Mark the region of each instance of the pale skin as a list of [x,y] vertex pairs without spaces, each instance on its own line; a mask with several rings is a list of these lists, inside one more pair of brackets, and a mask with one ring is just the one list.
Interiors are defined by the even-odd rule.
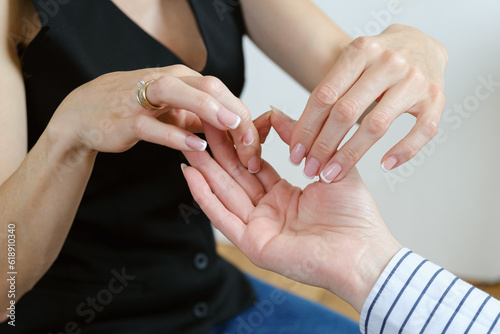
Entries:
[[[375,283],[390,260],[402,247],[387,229],[375,203],[355,168],[341,181],[329,185],[319,181],[309,185],[303,190],[288,183],[265,161],[260,171],[254,175],[245,171],[227,134],[207,124],[205,128],[205,133],[213,154],[213,158],[206,152],[184,152],[191,166],[182,168],[190,189],[195,199],[214,225],[256,265],[304,283],[325,288],[347,301],[359,312]],[[266,114],[254,121],[263,134],[267,132],[271,123],[285,142],[289,145],[295,121],[278,111],[270,115]]]
[[[196,70],[202,69],[206,60],[206,49],[189,7],[185,1],[161,0],[145,0],[135,9],[137,2],[129,0],[114,0],[115,4],[146,31],[179,56],[187,66],[178,65],[162,68],[108,74],[82,86],[71,93],[57,109],[43,134],[28,155],[25,97],[21,67],[15,48],[17,43],[27,44],[34,38],[40,26],[30,0],[6,0],[0,4],[0,60],[0,244],[6,245],[8,223],[16,223],[17,271],[24,273],[16,278],[16,300],[20,299],[46,272],[58,255],[70,228],[93,167],[97,152],[123,152],[142,140],[185,151],[198,151],[206,144],[193,134],[202,130],[201,121],[230,134],[237,148],[237,155],[245,169],[256,173],[261,167],[258,129],[252,123],[248,109],[216,78],[201,76]],[[335,99],[323,100],[325,87],[340,80],[344,85],[336,87],[339,98],[351,90],[360,91],[352,82],[370,82],[370,78],[389,76],[391,62],[402,63],[407,75],[380,82],[380,92],[395,90],[392,101],[391,121],[398,113],[411,112],[425,119],[439,120],[440,109],[435,96],[442,96],[442,75],[447,54],[439,43],[415,29],[402,26],[391,28],[386,36],[355,42],[308,0],[295,1],[292,7],[286,0],[243,0],[242,6],[249,35],[260,48],[312,93],[308,106],[292,133],[291,144],[304,143],[308,157],[318,158],[322,166],[342,155],[333,149],[316,154],[323,133],[337,127],[346,128],[349,122],[323,122],[337,115]],[[421,128],[427,121],[414,126],[419,140],[392,148],[402,164],[434,133]],[[162,111],[150,112],[142,109],[135,100],[136,82],[157,79],[148,89],[148,99],[155,105],[166,106]],[[357,104],[363,106],[378,98],[376,92],[365,92]],[[374,136],[367,138],[356,152],[361,156],[374,141]],[[341,69],[360,68],[358,64],[366,64],[362,77],[353,79],[357,72]],[[356,164],[353,159],[344,165],[339,180]],[[4,310],[8,302],[7,293],[0,293],[0,310]],[[100,141],[91,140],[87,134],[99,131],[104,134]],[[349,67],[350,58],[345,54],[359,54],[352,59],[364,60]],[[412,78],[418,78],[419,90],[411,90]],[[394,102],[413,100],[415,108]],[[6,247],[0,247],[0,258],[7,259]],[[7,291],[6,280],[0,280],[0,291]],[[368,50],[372,47],[379,51],[367,59]],[[108,101],[120,101],[125,108],[118,108]],[[432,89],[433,94],[426,96],[421,91]],[[8,271],[4,261],[0,268],[3,273]],[[343,131],[335,130],[335,137]],[[360,107],[352,115],[357,116]]]

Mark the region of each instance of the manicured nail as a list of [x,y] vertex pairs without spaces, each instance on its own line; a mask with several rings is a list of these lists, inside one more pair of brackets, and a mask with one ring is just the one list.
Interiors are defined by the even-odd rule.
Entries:
[[182,171],[187,167],[187,165],[183,163],[182,162],[180,166]]
[[217,118],[221,124],[231,129],[236,129],[239,125],[241,121],[241,118],[228,110],[224,108],[222,108],[217,114]]
[[334,164],[329,165],[321,172],[320,176],[322,180],[326,183],[330,183],[336,179],[341,172],[342,171],[342,167],[337,163],[332,163]]
[[315,177],[319,171],[320,165],[319,161],[314,158],[308,158],[303,173],[307,178],[311,179]]
[[249,160],[248,165],[248,171],[253,174],[257,173],[260,169],[260,161],[259,157],[256,156]]
[[248,146],[252,145],[255,139],[252,129],[249,129],[245,134],[242,139],[243,143],[246,146]]
[[391,170],[395,167],[398,162],[398,160],[393,156],[391,156],[385,160],[381,165],[382,170],[385,172],[387,172]]
[[296,166],[300,165],[300,164],[305,156],[306,150],[305,146],[300,143],[299,143],[294,146],[294,147],[291,152],[289,157],[290,163]]
[[204,151],[205,150],[207,146],[207,142],[195,136],[188,136],[185,141],[186,143],[186,145],[195,150],[202,151]]

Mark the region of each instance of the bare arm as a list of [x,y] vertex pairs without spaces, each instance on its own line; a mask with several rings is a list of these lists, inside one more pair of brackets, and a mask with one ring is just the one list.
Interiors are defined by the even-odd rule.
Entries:
[[[0,123],[0,246],[0,265],[1,277],[5,277],[7,272],[15,271],[19,273],[16,277],[16,285],[15,297],[16,301],[33,286],[52,264],[60,250],[67,235],[92,169],[95,154],[81,154],[63,142],[55,143],[47,129],[27,156],[27,142],[26,109],[22,74],[15,47],[20,32],[14,23],[19,16],[16,0],[1,2],[0,13],[0,40],[4,41],[0,47]],[[7,232],[9,224],[15,224],[16,246],[16,259],[15,270],[8,269],[7,259]],[[9,302],[7,294],[9,288],[6,279],[1,279],[0,284],[0,309],[4,313]],[[1,321],[7,316],[2,314]],[[69,163],[71,157],[71,168]]]
[[292,6],[288,0],[242,0],[242,7],[249,36],[259,48],[309,91],[313,91],[332,67],[340,55],[342,51],[352,40],[349,36],[327,17],[315,4],[308,0],[294,1]]
[[0,100],[0,132],[1,136],[0,145],[0,184],[17,168],[24,158],[26,154],[27,140],[26,117],[26,111],[23,81],[20,66],[20,62],[16,54],[14,44],[18,42],[20,37],[20,29],[19,24],[15,23],[15,18],[20,16],[17,2],[13,1],[3,1],[1,5],[0,16],[0,35],[2,39],[2,43],[0,47],[0,65],[1,69],[0,84],[1,99]]

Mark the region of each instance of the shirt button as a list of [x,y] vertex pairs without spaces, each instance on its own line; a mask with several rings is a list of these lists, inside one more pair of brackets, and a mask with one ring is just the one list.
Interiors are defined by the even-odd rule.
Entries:
[[203,302],[199,302],[195,304],[193,308],[193,314],[198,318],[205,318],[208,314],[208,307],[207,303]]
[[195,268],[201,271],[201,270],[205,270],[208,267],[209,261],[207,254],[203,253],[204,252],[200,252],[196,254],[194,258],[194,264]]

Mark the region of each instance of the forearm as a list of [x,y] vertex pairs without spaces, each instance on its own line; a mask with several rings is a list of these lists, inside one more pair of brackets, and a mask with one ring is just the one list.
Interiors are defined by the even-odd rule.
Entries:
[[342,51],[352,40],[348,35],[326,16],[315,4],[308,0],[297,1],[292,7],[287,0],[266,1],[262,0],[243,0],[242,6],[248,34],[259,48],[303,86],[311,92],[330,70],[340,55]]
[[[16,300],[31,288],[49,268],[58,255],[70,228],[74,217],[90,175],[96,154],[74,147],[60,138],[58,134],[50,133],[46,130],[18,168],[0,187],[0,268],[3,277],[7,272],[15,271],[19,273],[16,279]],[[15,270],[8,269],[7,256],[7,233],[9,224],[15,224],[16,256]],[[0,305],[2,310],[8,301],[6,292],[8,283],[5,279],[0,282]]]

